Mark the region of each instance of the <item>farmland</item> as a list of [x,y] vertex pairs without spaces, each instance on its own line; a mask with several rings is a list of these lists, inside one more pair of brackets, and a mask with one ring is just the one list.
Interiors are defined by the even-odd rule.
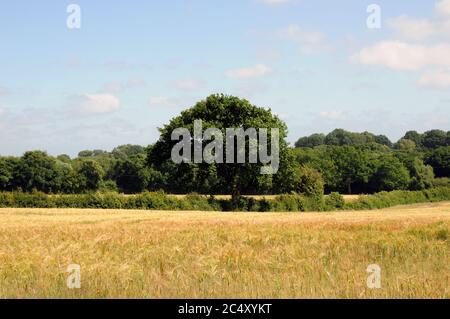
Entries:
[[[301,298],[450,298],[450,240],[450,202],[397,207],[373,211],[318,213],[241,213],[57,209],[0,209],[0,297],[27,298],[46,297],[69,298],[141,297],[146,298]],[[365,269],[373,263],[382,268],[382,289],[369,289],[366,284],[368,274]],[[81,289],[68,289],[66,284],[68,264],[79,264],[81,268]]]

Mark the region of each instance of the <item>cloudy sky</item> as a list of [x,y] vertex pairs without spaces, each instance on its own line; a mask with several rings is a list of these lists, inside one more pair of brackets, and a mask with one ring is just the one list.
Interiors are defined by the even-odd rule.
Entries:
[[[156,1],[105,0],[39,1],[14,0],[0,3],[0,155],[19,155],[28,150],[41,149],[54,155],[64,153],[74,155],[84,149],[111,149],[119,144],[133,143],[145,145],[157,141],[159,127],[181,111],[212,93],[226,93],[246,98],[258,106],[269,107],[288,123],[290,142],[304,135],[340,128],[357,131],[367,130],[397,139],[407,130],[450,129],[450,0],[341,0],[178,0]],[[81,9],[81,29],[67,28],[67,6],[75,2]],[[381,28],[367,28],[368,6],[374,3],[381,8]]]

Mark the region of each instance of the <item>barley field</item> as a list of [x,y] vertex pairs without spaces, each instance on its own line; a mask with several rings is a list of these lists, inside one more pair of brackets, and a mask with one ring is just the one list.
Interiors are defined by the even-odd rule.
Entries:
[[[400,207],[375,211],[324,213],[221,213],[56,209],[0,209],[0,298],[255,298],[450,298],[450,203],[441,203]],[[69,264],[79,264],[81,268],[81,289],[69,289],[65,283],[69,275],[66,271]],[[367,266],[375,263],[381,267],[381,289],[367,288]]]

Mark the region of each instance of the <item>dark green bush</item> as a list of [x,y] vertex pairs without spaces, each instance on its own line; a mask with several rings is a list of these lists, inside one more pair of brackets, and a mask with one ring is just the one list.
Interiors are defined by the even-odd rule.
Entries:
[[334,192],[325,197],[325,204],[327,208],[336,209],[340,209],[344,207],[345,205],[345,201],[344,197],[341,194]]

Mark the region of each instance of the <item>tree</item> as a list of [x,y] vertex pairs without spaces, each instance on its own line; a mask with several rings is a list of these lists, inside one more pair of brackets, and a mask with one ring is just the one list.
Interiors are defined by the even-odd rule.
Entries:
[[[268,150],[272,150],[272,141],[271,129],[279,129],[279,149],[280,169],[283,169],[286,162],[288,149],[285,139],[287,134],[287,126],[269,110],[252,105],[248,101],[231,96],[223,95],[212,95],[197,103],[194,107],[182,112],[180,116],[174,118],[160,130],[161,135],[159,140],[149,151],[147,162],[162,172],[172,176],[177,176],[178,180],[187,182],[198,189],[208,175],[214,173],[217,177],[222,192],[228,192],[232,194],[233,202],[236,206],[240,195],[247,190],[253,188],[260,178],[262,166],[267,166],[259,161],[252,163],[248,161],[250,138],[245,138],[246,163],[216,163],[218,162],[208,163],[204,161],[200,163],[184,162],[175,165],[171,159],[172,148],[180,141],[172,141],[171,136],[177,127],[189,130],[190,136],[194,136],[194,121],[202,120],[203,132],[209,128],[217,128],[222,132],[221,141],[225,150],[228,144],[226,133],[227,128],[247,130],[253,128],[257,130],[264,128],[268,130],[267,145]],[[211,141],[204,139],[196,140],[201,144],[202,150]],[[236,146],[232,155],[235,160],[239,154]],[[271,178],[275,179],[279,171]]]
[[393,146],[393,144],[387,136],[383,135],[376,135],[378,136],[374,136],[374,141],[379,144],[387,146],[390,148],[394,147]]
[[410,170],[411,177],[410,188],[412,190],[418,190],[427,189],[433,187],[434,183],[435,177],[433,169],[430,165],[425,165],[422,159],[416,158],[415,157],[413,165],[412,170]]
[[427,154],[426,159],[426,163],[432,166],[437,177],[450,177],[450,146],[442,147],[431,151]]
[[416,131],[408,131],[401,140],[409,140],[414,142],[417,147],[421,147],[422,145],[422,135]]
[[400,160],[393,156],[383,156],[380,160],[379,165],[376,170],[375,174],[371,177],[371,183],[375,191],[387,191],[400,190],[407,189],[409,185],[410,181],[410,175],[407,169]]
[[20,161],[16,158],[12,157],[0,157],[0,191],[10,191],[14,189],[16,185],[15,184],[15,180],[14,178],[16,170],[17,172],[17,167]]
[[333,163],[336,169],[336,179],[333,183],[337,186],[342,185],[341,191],[345,191],[349,194],[352,194],[353,190],[352,188],[354,184],[361,185],[367,184],[372,173],[372,168],[370,164],[370,159],[367,152],[364,151],[351,146],[343,146],[341,147],[331,147],[327,149],[327,156],[329,156]]
[[80,178],[80,182],[79,184],[82,191],[94,191],[99,189],[104,173],[102,168],[96,161],[92,160],[83,160],[77,170],[77,174]]
[[113,149],[112,154],[115,159],[123,159],[141,154],[145,154],[145,150],[144,146],[127,144],[128,145],[122,145],[117,147]]
[[297,166],[295,170],[294,179],[291,187],[293,191],[313,197],[320,198],[324,195],[324,183],[323,178],[320,172],[313,168],[308,166]]
[[[423,159],[423,153],[416,151],[418,150],[412,149],[414,150],[401,150],[394,153],[395,157],[398,158],[407,169],[411,177],[410,186],[409,188],[412,190],[419,190],[429,188],[433,186],[434,178],[434,173],[433,168],[429,165],[425,165]],[[415,143],[409,140],[404,140],[413,143]]]
[[137,193],[141,192],[146,188],[148,183],[149,175],[145,166],[145,156],[133,156],[133,157],[122,160],[116,162],[113,168],[113,177],[117,185],[122,192],[127,193]]
[[34,189],[47,193],[58,192],[60,188],[58,174],[56,167],[56,160],[45,153],[41,151],[33,151],[31,152],[26,152],[21,159],[15,172],[19,187],[20,187],[25,191],[31,191]]
[[367,144],[375,141],[374,135],[368,132],[359,133],[349,132],[345,130],[341,129],[337,129],[329,133],[325,138],[325,145],[344,146],[355,146]]
[[323,134],[312,134],[311,136],[305,137],[300,138],[295,144],[295,147],[299,148],[302,147],[313,148],[317,146],[322,145],[325,143],[325,135]]
[[407,151],[410,152],[416,150],[416,143],[412,140],[406,139],[402,139],[395,145],[396,149],[403,151]]
[[441,147],[450,146],[450,145],[447,144],[447,133],[441,130],[433,130],[425,132],[422,138],[422,144],[425,148],[430,149],[435,149]]

